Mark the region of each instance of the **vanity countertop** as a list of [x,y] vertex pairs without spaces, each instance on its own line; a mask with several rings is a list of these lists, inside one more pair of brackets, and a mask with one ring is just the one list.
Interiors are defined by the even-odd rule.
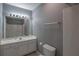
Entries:
[[22,36],[11,38],[2,39],[0,42],[0,45],[3,45],[13,43],[24,41],[28,40],[37,39],[36,36],[32,35],[28,35],[30,36]]

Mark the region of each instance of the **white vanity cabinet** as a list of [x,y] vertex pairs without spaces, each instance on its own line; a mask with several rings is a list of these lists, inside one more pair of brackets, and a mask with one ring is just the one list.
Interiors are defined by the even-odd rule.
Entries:
[[23,40],[20,41],[19,39],[18,42],[14,42],[6,44],[4,44],[0,45],[1,47],[1,55],[4,56],[19,56],[26,55],[34,51],[36,51],[37,47],[36,44],[37,46],[36,39],[29,39],[27,40],[28,39],[21,41]]
[[34,51],[36,51],[37,47],[36,44],[37,46],[36,41],[34,38],[33,40],[29,40],[25,42],[23,42],[19,45],[18,54],[19,55],[25,55],[30,53]]
[[1,55],[4,56],[16,56],[18,54],[17,49],[18,51],[18,47],[16,43],[15,44],[11,44],[3,45],[1,47],[1,52],[2,50]]
[[28,51],[29,52],[35,51],[36,50],[36,46],[38,45],[35,44],[36,40],[31,41],[30,39],[28,42],[29,43],[28,48],[29,48]]
[[[17,47],[18,51],[18,55],[25,55],[29,53],[28,50],[30,49],[28,48],[29,44],[27,40],[26,42],[20,42],[18,48]],[[20,45],[20,43],[21,43],[21,44]]]

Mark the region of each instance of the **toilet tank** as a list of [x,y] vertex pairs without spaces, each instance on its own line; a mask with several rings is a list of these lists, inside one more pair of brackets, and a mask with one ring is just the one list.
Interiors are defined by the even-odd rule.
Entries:
[[43,54],[46,56],[55,56],[55,54],[56,48],[53,47],[47,44],[44,44],[43,47]]

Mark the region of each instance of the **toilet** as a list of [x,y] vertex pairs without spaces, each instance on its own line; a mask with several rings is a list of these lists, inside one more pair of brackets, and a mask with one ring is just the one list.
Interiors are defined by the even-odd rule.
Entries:
[[47,44],[44,44],[43,47],[43,54],[46,56],[55,56],[55,54],[56,48],[53,47]]

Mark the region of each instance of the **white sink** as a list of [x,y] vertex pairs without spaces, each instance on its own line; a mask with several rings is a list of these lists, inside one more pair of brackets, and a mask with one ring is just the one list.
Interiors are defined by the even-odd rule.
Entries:
[[36,36],[30,35],[28,36],[23,36],[12,38],[2,39],[0,45],[6,44],[19,42],[24,41],[35,39],[36,39]]

